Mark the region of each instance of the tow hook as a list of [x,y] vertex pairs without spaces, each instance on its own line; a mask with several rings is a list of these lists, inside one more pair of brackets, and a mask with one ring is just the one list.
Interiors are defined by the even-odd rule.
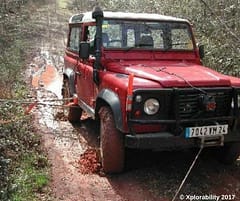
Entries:
[[220,136],[208,137],[202,137],[201,140],[201,148],[202,146],[205,147],[219,146],[223,146],[224,144],[224,135],[218,135]]
[[71,100],[67,105],[64,105],[69,107],[78,105],[78,98],[77,94],[74,94],[72,98],[71,97],[72,102]]

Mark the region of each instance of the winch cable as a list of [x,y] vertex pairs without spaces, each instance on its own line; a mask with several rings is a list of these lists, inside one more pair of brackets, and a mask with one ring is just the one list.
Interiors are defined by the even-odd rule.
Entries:
[[174,76],[182,80],[190,87],[195,90],[199,91],[204,94],[207,95],[207,92],[201,88],[199,88],[193,85],[187,80],[183,77],[175,73],[168,72],[166,69],[165,71],[166,67],[164,67],[159,69],[158,68],[157,72],[163,72],[169,75]]
[[175,201],[181,190],[187,179],[195,164],[204,147],[204,144],[202,143],[200,148],[195,158],[187,172],[183,180],[182,180],[181,184],[177,190],[172,200],[173,201]]

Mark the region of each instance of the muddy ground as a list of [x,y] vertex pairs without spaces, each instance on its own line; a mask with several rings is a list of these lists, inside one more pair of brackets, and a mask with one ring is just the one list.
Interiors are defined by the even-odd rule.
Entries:
[[[62,201],[166,201],[171,200],[195,157],[198,150],[183,151],[177,152],[157,152],[130,150],[127,151],[126,168],[122,174],[114,175],[105,175],[101,172],[98,161],[99,136],[96,123],[84,114],[81,123],[72,125],[67,121],[63,114],[62,102],[57,100],[61,98],[62,73],[65,35],[53,35],[49,41],[49,37],[44,38],[40,43],[38,51],[33,56],[26,73],[27,77],[30,78],[34,96],[42,103],[33,109],[34,119],[36,127],[42,138],[42,144],[48,156],[51,167],[51,198],[46,198],[46,200]],[[240,160],[234,166],[225,166],[218,162],[208,151],[204,151],[197,162],[185,184],[180,194],[184,195],[181,200],[189,200],[187,195],[197,196],[208,195],[227,195],[226,200],[240,200]],[[97,167],[92,168],[90,164],[94,164]],[[180,200],[179,195],[176,200]]]

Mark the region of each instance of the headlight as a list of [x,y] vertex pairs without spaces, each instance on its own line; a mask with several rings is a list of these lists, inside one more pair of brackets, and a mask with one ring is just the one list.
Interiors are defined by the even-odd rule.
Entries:
[[157,113],[159,109],[160,106],[158,100],[157,100],[153,98],[149,98],[151,99],[146,100],[144,104],[144,112],[149,115],[153,115]]

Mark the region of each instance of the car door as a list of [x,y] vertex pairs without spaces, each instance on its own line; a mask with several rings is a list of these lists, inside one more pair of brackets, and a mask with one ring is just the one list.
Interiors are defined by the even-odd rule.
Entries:
[[83,108],[87,111],[91,111],[93,114],[93,109],[95,105],[95,95],[94,97],[95,91],[95,85],[93,81],[93,65],[95,60],[94,53],[94,40],[95,34],[94,30],[96,29],[95,25],[85,25],[83,28],[83,34],[82,39],[85,41],[89,41],[91,48],[90,56],[89,59],[85,60],[81,60],[78,65],[77,68],[76,76],[77,86],[78,95],[81,103],[80,103]]
[[79,61],[79,44],[81,33],[81,27],[79,24],[75,24],[70,26],[68,40],[67,47],[65,52],[64,61],[64,67],[65,65],[64,72],[68,76],[70,84],[70,92],[72,96],[75,92],[76,94],[75,87],[75,73],[76,67]]

